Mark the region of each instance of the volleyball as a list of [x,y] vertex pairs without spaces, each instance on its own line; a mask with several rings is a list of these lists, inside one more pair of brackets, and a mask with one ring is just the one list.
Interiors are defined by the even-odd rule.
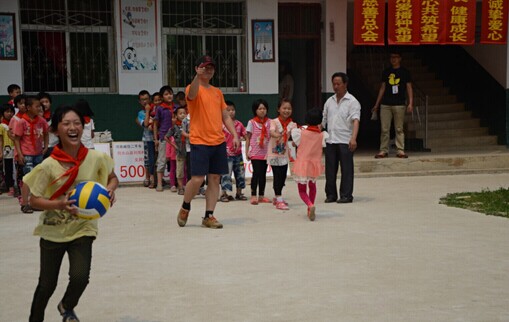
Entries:
[[71,193],[69,200],[76,200],[74,204],[79,209],[77,215],[79,218],[91,220],[92,219],[97,219],[105,215],[110,206],[110,196],[106,188],[102,185],[96,182],[90,181],[86,181],[78,184]]

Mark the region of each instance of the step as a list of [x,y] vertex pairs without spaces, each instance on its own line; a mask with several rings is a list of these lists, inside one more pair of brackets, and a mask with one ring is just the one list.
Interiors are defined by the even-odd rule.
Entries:
[[437,175],[449,174],[470,173],[486,173],[509,172],[509,153],[505,146],[496,146],[485,149],[477,149],[475,153],[457,151],[445,154],[435,153],[433,151],[426,153],[409,153],[409,159],[398,159],[393,156],[383,159],[374,159],[372,155],[355,156],[355,177],[408,176]]
[[457,96],[455,95],[428,95],[428,104],[432,105],[443,104],[448,104],[457,103]]
[[448,113],[465,111],[465,107],[463,103],[450,103],[448,104],[429,104],[428,107],[428,114],[443,113]]
[[[443,113],[439,113],[429,114],[428,112],[428,122],[445,121],[457,120],[464,119],[468,119],[472,118],[471,112],[469,111],[460,111],[462,112]],[[406,119],[407,122],[412,121],[412,116],[410,115],[406,115],[405,119]],[[422,110],[421,113],[421,121],[425,121],[425,117]],[[415,114],[414,116],[414,120],[416,118]]]
[[430,148],[431,151],[435,153],[468,153],[471,151],[493,151],[498,150],[500,151],[508,149],[504,146],[493,144],[489,144],[491,145],[475,146],[445,146]]
[[[485,135],[489,135],[489,129],[484,127],[478,127],[476,128],[450,129],[438,130],[429,130],[427,135],[428,139],[436,138],[453,137],[468,137]],[[424,130],[419,129],[415,131],[415,137],[424,138],[425,134]]]
[[435,80],[430,80],[416,81],[415,83],[421,88],[422,88],[425,92],[427,88],[442,88],[444,85],[442,80],[438,79],[433,79]]
[[[480,127],[480,120],[473,118],[471,119],[460,120],[442,121],[432,122],[428,122],[428,130],[443,129],[448,129],[469,128]],[[419,128],[418,124],[412,122],[407,124],[409,130],[414,131],[418,130]]]
[[493,135],[487,135],[483,136],[463,137],[452,137],[432,138],[428,138],[426,144],[428,148],[432,149],[436,148],[455,147],[466,147],[474,148],[478,146],[497,145],[497,137]]
[[410,71],[411,73],[412,79],[414,83],[422,81],[435,80],[437,79],[436,75],[434,72],[430,72],[426,70],[422,71]]

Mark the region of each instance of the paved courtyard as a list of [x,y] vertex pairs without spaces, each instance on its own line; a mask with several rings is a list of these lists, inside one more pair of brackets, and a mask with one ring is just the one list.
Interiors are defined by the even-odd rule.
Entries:
[[[137,186],[123,186],[117,192],[118,202],[100,222],[100,234],[94,245],[91,281],[75,311],[83,322],[259,321],[509,321],[509,220],[440,205],[437,200],[448,192],[475,191],[508,187],[509,174],[495,174],[412,177],[359,178],[355,182],[355,201],[351,204],[324,204],[324,180],[318,181],[317,218],[315,222],[307,221],[305,205],[299,199],[295,183],[289,179],[284,191],[292,210],[281,212],[269,204],[253,206],[246,202],[217,203],[216,217],[226,226],[220,231],[200,227],[204,206],[204,198],[194,199],[188,227],[178,228],[175,217],[182,198],[167,190],[161,193]],[[38,238],[31,235],[39,214],[21,214],[15,200],[1,194],[0,199],[0,321],[10,322],[27,321],[32,296],[37,282],[39,261]],[[56,309],[67,282],[67,264],[65,258],[58,287],[46,310],[46,321],[61,321]],[[268,181],[267,196],[272,197],[272,181]]]

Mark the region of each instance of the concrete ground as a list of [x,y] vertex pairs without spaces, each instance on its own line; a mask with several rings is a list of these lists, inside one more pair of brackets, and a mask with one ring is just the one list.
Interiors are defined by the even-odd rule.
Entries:
[[[177,227],[176,216],[182,197],[168,191],[160,193],[137,186],[120,187],[117,193],[118,202],[100,222],[100,234],[94,245],[91,281],[75,311],[83,322],[235,321],[509,321],[509,219],[484,215],[466,210],[446,207],[437,203],[446,193],[508,187],[509,174],[494,174],[412,177],[359,178],[355,181],[355,201],[351,204],[324,204],[324,180],[318,181],[317,218],[315,222],[307,221],[305,205],[300,201],[295,183],[289,179],[284,191],[291,209],[282,213],[269,204],[253,206],[246,202],[217,203],[216,217],[226,226],[221,230],[200,228],[205,200],[201,197],[194,199],[188,225],[184,228]],[[39,266],[38,238],[31,235],[38,215],[21,214],[15,200],[2,195],[0,201],[0,322],[27,321],[32,297],[37,281]],[[61,321],[56,309],[67,282],[67,264],[64,260],[58,287],[46,310],[46,321]],[[272,182],[268,182],[267,195],[272,198]]]

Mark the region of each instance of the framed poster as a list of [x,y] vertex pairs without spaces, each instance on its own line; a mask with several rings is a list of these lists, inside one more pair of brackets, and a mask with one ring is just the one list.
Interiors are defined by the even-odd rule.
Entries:
[[17,60],[16,34],[15,15],[14,13],[0,13],[0,60]]
[[275,62],[274,30],[274,20],[252,20],[252,50],[253,62]]

